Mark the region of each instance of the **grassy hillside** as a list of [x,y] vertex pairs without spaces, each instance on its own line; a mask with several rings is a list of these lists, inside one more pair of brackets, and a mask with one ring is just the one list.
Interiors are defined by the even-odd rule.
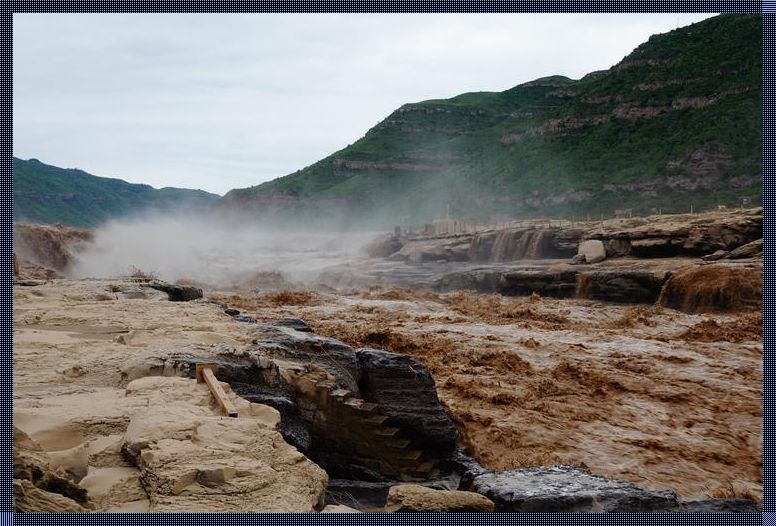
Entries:
[[761,197],[761,158],[762,18],[750,15],[722,15],[651,38],[613,68],[575,80],[558,76],[539,79],[500,93],[468,93],[452,98],[403,105],[358,141],[309,167],[261,185],[229,192],[217,205],[225,210],[246,210],[277,219],[315,220],[324,216],[369,223],[421,222],[449,211],[459,217],[482,217],[499,213],[515,217],[557,215],[611,214],[614,209],[681,211],[737,202],[742,196],[757,202]]
[[13,169],[14,219],[46,223],[61,223],[74,226],[86,227],[95,226],[109,219],[150,209],[167,210],[183,207],[209,207],[218,199],[217,195],[198,190],[171,188],[155,189],[148,185],[134,184],[118,179],[98,177],[76,169],[65,169],[45,164],[35,159],[25,160],[13,158]]

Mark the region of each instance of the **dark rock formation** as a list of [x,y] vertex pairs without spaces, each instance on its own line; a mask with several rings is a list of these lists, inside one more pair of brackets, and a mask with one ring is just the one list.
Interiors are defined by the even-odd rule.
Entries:
[[456,428],[440,405],[433,376],[425,367],[409,356],[371,349],[362,349],[356,352],[362,369],[362,375],[360,385],[362,396],[365,400],[378,404],[384,414],[389,417],[388,424],[402,429],[406,437],[412,440],[417,447],[430,450],[439,458],[448,456],[455,449],[457,438]]
[[574,297],[576,293],[578,271],[560,271],[556,272],[548,269],[530,269],[506,272],[502,276],[502,281],[498,292],[507,296],[524,296],[536,293],[542,296],[561,298],[567,298]]
[[274,321],[274,325],[281,327],[287,327],[301,332],[305,332],[312,333],[313,331],[311,327],[306,323],[302,320],[298,318],[284,318],[275,322]]
[[618,269],[614,270],[599,270],[579,273],[576,297],[621,303],[654,303],[659,297],[665,279],[665,275],[657,275],[649,271]]
[[195,287],[178,285],[161,282],[152,282],[147,285],[150,287],[167,293],[169,301],[189,301],[203,297],[203,293],[201,289]]
[[671,491],[647,491],[627,482],[608,479],[594,475],[576,466],[561,465],[485,474],[475,477],[471,488],[492,500],[496,506],[496,511],[515,512],[638,512],[665,511],[678,505],[675,493]]
[[718,512],[743,513],[762,513],[762,507],[760,503],[745,499],[711,499],[707,500],[681,502],[674,508],[665,511],[690,512],[695,513]]

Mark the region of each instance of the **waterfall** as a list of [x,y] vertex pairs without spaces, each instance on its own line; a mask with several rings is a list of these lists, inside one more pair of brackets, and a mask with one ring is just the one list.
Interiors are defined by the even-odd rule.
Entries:
[[501,262],[531,259],[539,259],[542,255],[542,251],[544,247],[545,236],[547,233],[547,229],[527,229],[529,230],[507,231],[499,232],[494,242],[491,259],[492,262]]

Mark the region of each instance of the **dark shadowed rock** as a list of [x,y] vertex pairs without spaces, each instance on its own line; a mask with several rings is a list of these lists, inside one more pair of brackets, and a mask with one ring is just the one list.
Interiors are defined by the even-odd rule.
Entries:
[[313,332],[312,328],[301,319],[297,318],[289,317],[291,318],[284,318],[275,322],[274,321],[274,325],[283,327],[287,327],[301,332],[307,332],[311,333]]
[[614,269],[587,272],[581,273],[578,278],[577,297],[591,299],[621,303],[653,303],[658,299],[666,276],[642,270]]
[[496,511],[511,512],[640,512],[663,511],[677,506],[677,498],[673,491],[647,491],[627,482],[607,479],[590,473],[576,466],[560,465],[484,474],[474,478],[472,489],[492,500],[496,506]]
[[440,405],[433,377],[425,367],[411,357],[373,349],[359,349],[357,355],[363,372],[360,385],[363,398],[368,401],[379,404],[384,414],[388,416],[390,424],[401,428],[407,436],[419,447],[427,450],[441,457],[446,456],[454,450],[457,438],[456,428]]
[[682,502],[675,508],[666,511],[690,512],[694,513],[717,512],[750,513],[762,513],[762,507],[760,503],[745,499],[711,499],[707,500]]
[[203,297],[203,293],[201,289],[195,287],[178,285],[161,282],[153,282],[148,285],[150,287],[167,293],[169,301],[189,301]]
[[361,366],[353,348],[338,340],[288,328],[265,325],[261,325],[254,341],[256,347],[254,351],[272,358],[280,358],[301,363],[315,363],[334,376],[340,385],[355,393],[359,392],[358,386],[361,376]]

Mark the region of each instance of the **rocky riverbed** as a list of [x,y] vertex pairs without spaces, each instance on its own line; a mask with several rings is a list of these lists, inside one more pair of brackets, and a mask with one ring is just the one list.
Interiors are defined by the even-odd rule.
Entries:
[[[15,488],[20,506],[122,511],[315,511],[334,504],[351,508],[405,510],[419,502],[434,503],[434,510],[489,509],[527,511],[620,511],[684,509],[690,506],[753,509],[751,503],[732,501],[685,504],[716,497],[760,497],[760,345],[758,313],[690,315],[667,309],[606,306],[595,301],[375,288],[344,293],[292,290],[260,293],[204,290],[204,298],[177,302],[166,292],[136,279],[29,282],[15,286],[15,425],[33,444],[18,452],[18,459],[35,452],[37,470],[19,471]],[[204,361],[219,363],[219,378],[241,413],[238,419],[221,418],[206,388],[193,379],[192,365]],[[535,466],[561,466],[549,471],[530,472]],[[440,497],[415,496],[436,489]],[[481,502],[467,496],[472,491],[484,496]]]

